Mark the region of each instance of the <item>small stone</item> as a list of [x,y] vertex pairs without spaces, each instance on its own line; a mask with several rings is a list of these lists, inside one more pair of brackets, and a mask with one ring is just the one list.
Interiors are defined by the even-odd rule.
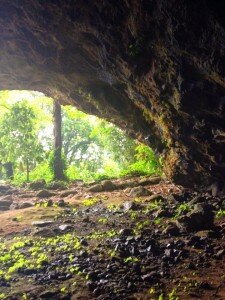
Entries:
[[66,205],[65,201],[62,199],[60,199],[57,203],[58,206],[61,207],[65,207]]
[[70,225],[66,224],[63,224],[59,226],[59,229],[62,231],[69,231],[73,229],[74,228]]
[[219,250],[215,255],[215,258],[220,259],[225,255],[225,250],[223,249]]
[[47,207],[49,207],[53,206],[53,202],[52,199],[49,199],[47,202]]
[[166,257],[174,257],[174,250],[172,249],[166,249],[165,252],[164,252]]
[[199,284],[199,288],[207,290],[213,290],[214,289],[212,285],[208,282],[202,282]]
[[88,246],[88,243],[85,239],[81,239],[80,242],[81,245],[84,246]]
[[54,291],[48,290],[50,291],[45,291],[39,294],[40,299],[57,299],[57,295],[58,293]]
[[162,209],[164,208],[160,209],[154,214],[155,218],[170,218],[172,216],[171,212],[170,212],[166,209]]
[[13,210],[19,209],[19,203],[17,202],[13,202],[10,206],[11,207],[8,209]]
[[89,290],[92,291],[96,288],[96,284],[92,281],[91,280],[87,281],[86,285]]
[[143,281],[145,281],[149,283],[155,283],[160,277],[160,276],[157,272],[153,271],[147,274],[142,276]]
[[218,195],[219,191],[219,186],[217,182],[216,182],[212,184],[211,187],[212,196],[215,197]]
[[192,262],[190,262],[187,266],[188,269],[192,270],[196,270],[197,269],[194,263]]
[[166,200],[162,197],[163,196],[159,194],[155,194],[150,196],[144,201],[147,202],[162,201]]
[[133,201],[127,201],[123,203],[123,208],[125,212],[131,210],[136,210],[140,209],[140,204],[137,203]]
[[201,196],[197,196],[195,197],[188,202],[189,205],[193,205],[201,203],[203,203],[207,200],[203,197]]
[[218,233],[212,230],[203,230],[198,232],[197,231],[196,236],[198,236],[204,238],[216,238],[218,237]]
[[163,234],[173,236],[178,236],[180,233],[180,231],[177,225],[175,224],[170,224],[164,229]]
[[119,232],[120,235],[123,236],[132,236],[133,234],[133,230],[128,228],[123,228],[125,229],[121,229]]

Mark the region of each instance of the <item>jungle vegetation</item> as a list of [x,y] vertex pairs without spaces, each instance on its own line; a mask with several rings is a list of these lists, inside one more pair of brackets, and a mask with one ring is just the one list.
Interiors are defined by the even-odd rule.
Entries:
[[113,124],[106,121],[95,116],[88,115],[71,106],[62,106],[56,101],[38,92],[30,91],[0,91],[0,180],[10,180],[16,184],[40,179],[44,179],[48,182],[54,180],[81,180],[88,181],[119,177],[127,175],[146,175],[161,172],[161,159],[155,157],[154,153],[148,146],[141,144],[130,138],[121,130]]

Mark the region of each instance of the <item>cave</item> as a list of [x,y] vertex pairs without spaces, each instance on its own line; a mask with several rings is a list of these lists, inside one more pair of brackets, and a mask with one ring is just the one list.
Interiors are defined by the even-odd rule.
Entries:
[[183,185],[192,186],[224,181],[225,167],[225,45],[224,1],[201,0],[197,1],[187,0],[127,0],[113,1],[101,0],[87,1],[77,0],[35,0],[2,0],[0,4],[0,90],[36,90],[56,99],[62,104],[70,104],[85,112],[104,118],[116,124],[126,131],[130,136],[151,146],[155,152],[164,155],[164,171],[166,178]]

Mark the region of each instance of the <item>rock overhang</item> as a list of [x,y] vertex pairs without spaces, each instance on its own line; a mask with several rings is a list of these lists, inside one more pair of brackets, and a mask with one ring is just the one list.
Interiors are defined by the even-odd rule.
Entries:
[[165,158],[164,171],[167,177],[185,185],[192,185],[224,180],[225,168],[225,84],[224,76],[225,64],[225,39],[224,22],[220,14],[225,5],[220,1],[215,2],[202,0],[197,2],[181,0],[177,1],[156,0],[146,1],[119,1],[116,5],[111,1],[32,1],[28,0],[16,1],[3,0],[0,5],[0,26],[1,30],[0,41],[0,89],[18,89],[37,90],[57,99],[63,104],[71,104],[86,112],[105,118],[118,125],[132,136],[148,144],[159,153],[163,153]]

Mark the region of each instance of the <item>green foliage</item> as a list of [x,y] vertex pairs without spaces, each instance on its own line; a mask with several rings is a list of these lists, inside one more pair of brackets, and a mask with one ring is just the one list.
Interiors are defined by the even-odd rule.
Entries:
[[219,209],[217,213],[216,214],[216,218],[220,218],[225,217],[225,210],[223,209]]
[[96,205],[99,201],[97,198],[93,198],[89,199],[85,199],[83,202],[83,205],[89,207],[87,206],[92,206]]
[[35,115],[31,107],[30,108],[26,102],[21,102],[13,105],[8,112],[4,115],[0,125],[1,137],[1,156],[4,161],[12,161],[16,159],[22,159],[23,161],[30,160],[39,153],[40,148],[40,144],[37,143],[37,133],[35,129]]
[[[53,178],[53,174],[54,162],[54,154],[55,156],[54,150],[50,152],[49,155],[48,159],[48,163],[50,174],[52,174],[52,178]],[[66,157],[65,157],[64,153],[62,153],[61,158],[62,169],[63,173],[66,173],[67,165]],[[66,180],[66,175],[65,178]]]
[[156,158],[152,149],[147,146],[143,144],[139,144],[135,149],[135,155],[136,161],[128,167],[126,171],[124,171],[124,174],[139,175],[160,174],[162,173],[162,162],[161,160]]
[[183,203],[179,205],[176,209],[176,211],[175,218],[179,217],[181,215],[188,213],[191,209],[190,205],[187,203]]
[[26,166],[27,174],[27,178],[28,180],[29,170],[31,165],[41,160],[41,153],[42,149],[41,145],[38,140],[35,114],[33,110],[26,101],[22,101],[15,104],[11,106],[9,110],[5,113],[1,121],[0,128],[0,153],[1,161],[6,162],[10,162],[19,163],[21,167]]
[[[155,173],[161,174],[161,168],[162,162],[154,156],[153,150],[142,144],[137,145],[137,142],[131,139],[121,130],[114,125],[98,118],[79,111],[75,107],[66,106],[62,108],[63,121],[62,124],[63,148],[63,168],[67,179],[72,180],[81,179],[85,181],[109,179],[129,175],[147,175]],[[53,160],[54,154],[52,150],[53,146],[52,121],[52,99],[45,97],[42,93],[23,91],[2,91],[0,94],[1,119],[0,126],[0,162],[13,162],[15,173],[14,180],[15,184],[21,184],[27,180],[26,167],[28,166],[30,180],[44,179],[49,183],[53,178]]]
[[178,298],[176,289],[173,289],[168,295],[168,299],[171,300],[179,300],[179,296]]
[[71,179],[98,180],[121,176],[120,175],[121,171],[134,161],[134,158],[136,143],[125,135],[121,130],[112,124],[93,116],[89,116],[71,107],[65,107],[63,115],[63,142],[64,152],[69,165],[67,176]]

